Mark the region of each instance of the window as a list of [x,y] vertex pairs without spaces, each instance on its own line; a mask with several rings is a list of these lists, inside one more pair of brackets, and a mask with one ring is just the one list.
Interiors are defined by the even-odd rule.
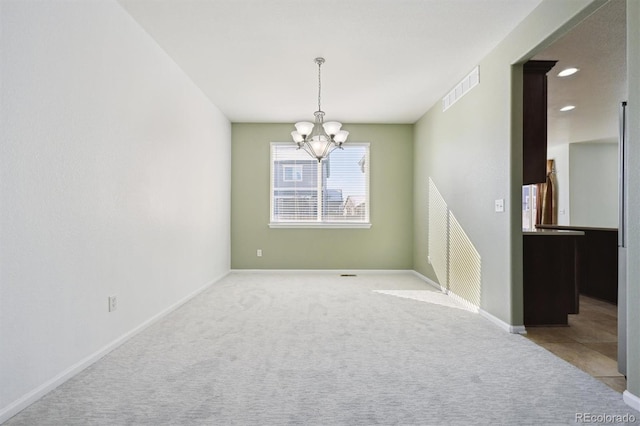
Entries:
[[522,230],[528,231],[535,230],[536,221],[537,205],[537,187],[536,183],[531,185],[524,185],[523,187],[522,200],[523,204],[522,209],[523,215],[523,219]]
[[369,143],[349,143],[341,150],[337,150],[320,163],[291,143],[271,143],[271,208],[270,227],[369,227]]

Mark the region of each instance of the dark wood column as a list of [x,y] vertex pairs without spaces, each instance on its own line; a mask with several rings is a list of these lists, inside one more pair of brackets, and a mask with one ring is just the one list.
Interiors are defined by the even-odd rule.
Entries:
[[547,138],[547,74],[558,61],[535,61],[531,60],[524,64],[523,73],[523,185],[546,182]]

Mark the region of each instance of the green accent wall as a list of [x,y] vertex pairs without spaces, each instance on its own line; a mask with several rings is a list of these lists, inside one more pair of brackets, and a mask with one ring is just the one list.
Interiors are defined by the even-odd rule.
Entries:
[[[364,269],[413,269],[413,124],[345,124],[344,128],[350,132],[348,142],[370,142],[370,218],[372,226],[368,229],[269,229],[270,207],[270,143],[291,141],[290,133],[294,128],[292,123],[277,124],[234,123],[232,129],[231,243],[231,269],[336,269],[341,270]],[[255,255],[258,249],[262,250],[262,258]]]
[[[415,125],[414,168],[414,205],[415,211],[414,270],[430,278],[436,280],[433,269],[428,263],[428,183],[431,178],[466,236],[479,254],[481,261],[481,309],[510,325],[523,325],[522,276],[521,191],[522,181],[522,69],[521,64],[602,5],[603,1],[582,1],[554,0],[543,2],[480,62],[480,83],[443,113],[440,102],[433,106]],[[494,201],[504,199],[505,212],[494,212]],[[459,79],[463,78],[472,69],[460,70]],[[444,96],[450,88],[442,88]]]

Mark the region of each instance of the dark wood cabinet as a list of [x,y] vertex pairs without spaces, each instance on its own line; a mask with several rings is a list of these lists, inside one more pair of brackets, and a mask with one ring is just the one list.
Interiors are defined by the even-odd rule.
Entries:
[[577,270],[580,294],[617,304],[618,292],[618,230],[614,228],[604,228],[549,225],[536,225],[538,229],[569,230],[580,231],[584,232],[584,238],[579,239],[577,265]]
[[523,185],[546,182],[547,138],[547,74],[558,61],[532,61],[525,62],[523,69]]
[[524,322],[525,326],[539,326],[568,325],[568,314],[578,312],[578,267],[577,260],[579,243],[583,237],[583,232],[563,231],[541,231],[527,232],[523,234],[523,284]]

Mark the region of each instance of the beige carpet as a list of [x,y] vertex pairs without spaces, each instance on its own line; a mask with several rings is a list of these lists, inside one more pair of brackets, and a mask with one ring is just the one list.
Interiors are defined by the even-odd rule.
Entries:
[[[510,335],[478,315],[443,302],[442,295],[413,275],[402,273],[340,277],[336,274],[267,274],[249,273],[230,275],[184,306],[138,335],[7,422],[11,425],[455,425],[535,425],[576,424],[576,414],[588,413],[640,417],[639,413],[624,404],[619,393],[518,335]],[[415,291],[421,300],[396,296]],[[433,298],[425,297],[424,291],[433,291]]]

